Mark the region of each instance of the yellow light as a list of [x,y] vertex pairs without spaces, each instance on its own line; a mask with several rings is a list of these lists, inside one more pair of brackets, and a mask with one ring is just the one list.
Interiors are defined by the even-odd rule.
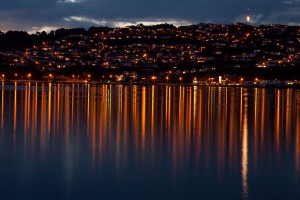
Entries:
[[5,74],[0,75],[2,76],[3,79],[5,76]]

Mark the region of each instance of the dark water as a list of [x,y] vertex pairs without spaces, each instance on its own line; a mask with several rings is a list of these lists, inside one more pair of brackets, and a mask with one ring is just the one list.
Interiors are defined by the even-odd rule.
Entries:
[[128,199],[133,200],[154,199],[256,199],[300,199],[300,91],[291,89],[228,88],[191,86],[186,87],[174,86],[170,87],[160,86],[100,86],[69,84],[38,84],[25,85],[12,83],[12,85],[0,85],[0,200],[23,199],[56,199],[88,199]]

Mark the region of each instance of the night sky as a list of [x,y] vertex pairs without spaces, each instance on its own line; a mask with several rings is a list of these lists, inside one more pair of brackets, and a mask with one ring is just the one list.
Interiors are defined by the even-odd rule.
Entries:
[[1,21],[0,26],[0,31],[15,30],[25,30],[31,32],[61,28],[65,28],[82,27],[87,28],[91,26],[107,26],[114,27],[123,26],[140,23],[146,24],[159,23],[171,23],[177,26],[200,23],[226,23],[245,22],[245,17],[249,8],[252,19],[252,24],[256,25],[263,24],[271,24],[276,23],[294,25],[300,24],[300,0],[237,0],[18,0],[4,1],[0,1],[0,17]]

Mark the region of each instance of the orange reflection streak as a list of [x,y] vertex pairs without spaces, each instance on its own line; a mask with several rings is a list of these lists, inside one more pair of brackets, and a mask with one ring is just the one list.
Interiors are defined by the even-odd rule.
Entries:
[[[132,102],[131,106],[132,114],[132,123],[131,121],[133,128],[132,126],[133,130],[134,140],[135,145],[138,145],[139,144],[138,137],[139,139],[138,134],[138,128],[137,124],[138,126],[137,112],[137,108],[139,105],[137,103],[137,86],[133,86],[132,91]],[[137,154],[137,150],[136,148],[136,152]]]
[[4,126],[4,102],[5,104],[4,99],[4,90],[5,92],[4,86],[4,82],[2,82],[2,94],[1,98],[2,96],[1,101],[1,128],[5,127]]
[[186,109],[185,98],[187,87],[183,86],[180,86],[179,90],[179,103],[173,101],[178,98],[178,97],[174,92],[175,98],[171,101],[174,106],[176,106],[174,110],[174,114],[171,115],[171,124],[172,122],[177,123],[172,125],[174,130],[172,131],[174,135],[171,135],[172,141],[172,150],[173,156],[172,154],[173,166],[173,173],[176,174],[178,169],[181,168],[184,163],[185,148],[184,147],[186,141],[185,134],[186,134],[185,129],[185,125],[187,116],[185,112]]
[[[199,140],[198,133],[200,133],[200,130],[197,128],[199,128],[197,124],[198,120],[197,118],[198,110],[197,111],[198,107],[197,97],[198,88],[197,86],[193,86],[192,89],[192,105],[191,103],[192,109],[192,116],[191,129],[192,127],[191,134],[194,141],[195,139],[195,155],[197,155],[196,158],[198,157],[197,152],[198,154],[197,150],[199,150],[199,143],[197,142],[201,142]],[[198,164],[196,161],[195,163],[196,167]]]
[[49,132],[49,130],[50,132],[48,123],[49,111],[48,109],[50,102],[47,102],[47,90],[50,90],[50,88],[46,89],[45,84],[43,84],[42,88],[41,113],[40,111],[41,117],[41,148],[43,153],[44,153],[46,149],[45,145],[47,138],[48,140],[47,135],[51,134]]
[[[220,173],[221,171],[224,166],[225,161],[226,139],[226,123],[227,115],[226,117],[227,112],[226,108],[227,108],[226,102],[227,94],[228,91],[227,88],[218,88],[218,103],[217,118],[218,124],[217,128],[218,132],[217,148],[218,156],[218,168]],[[225,91],[225,96],[224,94]],[[224,104],[225,106],[222,105]]]
[[173,160],[174,168],[181,165],[183,161],[184,153],[184,132],[185,134],[184,127],[184,123],[186,122],[185,117],[186,117],[184,112],[185,110],[185,90],[186,88],[182,86],[180,86],[179,95],[178,114],[176,114],[177,118],[177,127],[174,131],[173,142]]
[[248,143],[248,110],[247,108],[248,104],[248,100],[246,96],[244,99],[245,102],[242,102],[242,110],[243,114],[242,121],[243,126],[242,131],[242,156],[241,160],[242,176],[242,198],[244,199],[248,199],[248,192],[249,188],[248,183]]
[[[170,120],[171,114],[171,97],[170,99],[171,93],[170,95],[171,91],[171,88],[168,86],[166,86],[165,91],[165,117],[166,127],[167,131],[166,129],[168,140],[168,145],[170,145],[170,141],[171,127],[171,123],[170,125],[171,119]],[[163,109],[163,104],[161,105],[162,107]]]
[[192,98],[192,92],[191,88],[186,87],[185,90],[186,91],[183,98],[184,100],[183,106],[184,110],[184,116],[185,116],[181,122],[183,127],[182,141],[182,148],[183,152],[182,159],[182,164],[184,164],[184,158],[189,158],[190,154],[191,137],[192,125],[192,105],[193,107]]
[[[53,126],[54,139],[55,141],[57,129],[57,119],[56,115],[58,114],[57,112],[59,111],[58,107],[57,103],[58,105],[57,99],[58,93],[57,86],[54,85],[53,88],[54,92],[53,90],[53,111],[56,111],[54,112],[53,113],[53,117],[52,121],[53,123],[52,128]],[[49,122],[50,124],[51,122],[51,117]],[[52,99],[49,100],[52,101]]]
[[296,115],[296,122],[295,137],[295,158],[296,172],[299,179],[300,177],[300,94],[298,91],[296,98],[296,110],[297,108]]
[[96,134],[96,128],[97,108],[95,99],[96,97],[96,92],[97,92],[95,87],[92,87],[91,89],[89,101],[90,101],[90,115],[89,120],[87,123],[88,127],[88,131],[89,129],[91,133],[91,143],[92,153],[92,157],[93,167],[95,163],[96,153],[96,139],[97,141]]
[[[205,132],[204,138],[206,139],[206,143],[204,144],[205,150],[205,160],[209,160],[210,158],[210,143],[211,145],[210,137],[211,139],[210,135],[208,135],[211,131],[211,125],[213,124],[212,119],[212,106],[214,105],[212,101],[213,101],[212,95],[213,97],[214,88],[210,87],[209,86],[207,96],[203,95],[208,99],[204,99],[204,102],[207,102],[207,107],[204,107],[204,103],[202,106],[206,109],[205,113],[208,114],[204,117],[206,117],[203,121],[205,122],[204,127],[205,127],[204,134]],[[206,168],[209,168],[210,166],[210,162],[205,162]]]
[[[202,138],[203,116],[203,95],[203,88],[199,88],[198,92],[194,95],[198,95],[198,99],[196,96],[195,101],[195,106],[196,124],[195,134],[196,146],[195,151],[196,161],[198,161],[200,160],[202,143]],[[196,164],[196,165],[197,170],[201,163],[199,162],[195,162]]]
[[260,106],[258,98],[258,90],[256,87],[254,90],[254,128],[253,126],[254,134],[254,143],[253,141],[254,149],[254,157],[253,155],[254,163],[254,168],[256,169],[257,166],[256,165],[258,158],[258,152],[259,137],[258,128],[259,118],[258,111],[260,110]]
[[123,157],[126,162],[128,156],[128,152],[129,146],[128,147],[129,139],[129,126],[128,126],[130,122],[131,118],[131,117],[127,116],[129,115],[128,108],[128,99],[129,97],[128,92],[128,87],[124,87],[124,93],[123,102],[124,100],[123,107],[123,131],[122,129],[123,135],[123,145],[124,143],[123,152]]
[[192,124],[193,134],[195,133],[196,127],[197,117],[196,119],[197,115],[197,91],[198,87],[196,86],[193,87],[192,102],[193,102],[192,105]]
[[75,85],[73,82],[72,86],[71,99],[71,117],[72,115],[71,124],[72,129],[74,125],[74,112],[75,104],[74,106],[75,94]]
[[46,132],[46,126],[45,126],[47,122],[46,120],[47,108],[46,103],[45,86],[43,82],[42,86],[41,97],[40,115],[41,124],[40,127],[40,144],[41,154],[44,155],[45,151],[45,144],[46,136],[45,138]]
[[[14,86],[14,115],[13,113],[14,117],[13,131],[14,133],[14,152],[16,149],[16,136],[17,120],[17,84],[15,81]],[[3,114],[3,111],[2,112]]]
[[291,125],[293,120],[292,119],[292,101],[292,91],[291,89],[287,89],[286,98],[286,106],[285,111],[286,109],[285,117],[286,131],[285,129],[286,137],[286,148],[288,149],[290,147],[291,131]]
[[[90,118],[90,84],[88,84],[87,87],[87,124],[89,124]],[[89,134],[90,130],[89,132],[89,125],[88,128],[87,134]]]
[[143,155],[142,159],[144,159],[145,147],[146,130],[146,89],[144,86],[142,89],[142,95],[141,99],[142,97],[141,114],[141,143],[142,157]]
[[103,157],[104,151],[106,148],[106,143],[107,123],[107,103],[108,99],[107,86],[103,86],[101,91],[102,97],[99,103],[100,105],[98,110],[100,110],[99,121],[98,120],[99,126],[99,133],[100,135],[98,141],[99,150],[98,148],[98,154],[100,165],[102,164]]
[[185,134],[183,140],[184,141],[185,141],[183,148],[185,149],[185,153],[184,156],[185,158],[189,158],[190,156],[190,151],[187,149],[190,149],[191,143],[191,139],[192,135],[191,130],[192,132],[192,122],[193,124],[192,117],[192,105],[193,107],[192,98],[192,94],[193,94],[191,89],[189,88],[187,88],[186,101],[184,104],[186,110],[184,115],[186,120],[187,121],[183,124],[187,127],[183,128],[185,129]]
[[63,99],[61,99],[62,93],[62,87],[64,87],[60,84],[58,84],[57,87],[57,98],[55,98],[56,104],[56,110],[57,110],[55,115],[53,116],[55,116],[56,124],[55,132],[53,133],[58,133],[61,127],[61,123],[60,116],[62,115],[61,108],[61,104],[59,103],[63,102]]
[[[65,89],[61,91],[64,95],[64,105],[63,103],[64,111],[64,127],[66,139],[66,143],[67,155],[69,154],[69,150],[70,134],[70,105],[69,100],[70,96],[69,95],[70,91],[69,90],[69,86],[65,86]],[[63,101],[63,99],[60,99],[60,101]],[[62,94],[61,96],[63,96]]]
[[[33,95],[32,103],[31,107],[32,105],[32,118],[30,119],[31,121],[31,133],[32,145],[31,143],[33,150],[36,146],[36,138],[37,122],[37,114],[38,98],[37,100],[38,93],[37,82],[34,87],[34,90],[32,95]],[[30,107],[29,108],[30,110]]]
[[260,117],[261,122],[260,125],[261,123],[260,137],[261,141],[260,139],[261,148],[260,151],[263,151],[264,145],[264,141],[265,137],[264,139],[265,125],[265,119],[266,121],[265,117],[266,117],[265,113],[267,112],[266,109],[265,89],[261,89],[261,119]]
[[52,105],[51,107],[52,99],[52,85],[50,82],[48,85],[48,106],[47,106],[48,108],[47,115],[48,113],[47,118],[47,123],[48,137],[50,137],[51,123],[51,111]]
[[156,100],[155,95],[156,97],[155,91],[155,87],[154,84],[151,88],[151,146],[152,156],[153,154],[154,147],[155,127],[155,105],[156,107],[155,100]]
[[237,156],[238,148],[237,150],[238,144],[238,138],[236,133],[238,132],[237,124],[238,118],[237,114],[238,112],[238,102],[236,97],[238,96],[238,93],[235,92],[235,90],[232,90],[233,94],[232,97],[227,97],[230,98],[229,113],[229,165],[231,169],[232,167],[235,172],[237,169],[236,160],[237,162]]
[[27,145],[27,131],[29,123],[28,124],[29,118],[29,109],[28,105],[30,102],[30,84],[29,82],[27,86],[26,84],[25,90],[25,94],[24,109],[25,107],[24,112],[24,152],[26,155],[27,147],[26,149]]
[[281,120],[280,122],[281,116],[281,111],[282,107],[281,102],[281,94],[280,90],[277,90],[276,93],[276,106],[275,110],[276,108],[275,125],[275,150],[276,150],[278,154],[280,150],[280,128]]
[[123,117],[123,94],[122,87],[123,86],[119,85],[117,87],[118,90],[116,96],[118,104],[117,105],[117,114],[116,118],[117,122],[116,127],[116,170],[118,171],[120,166],[121,152],[121,132],[122,126],[121,120]]

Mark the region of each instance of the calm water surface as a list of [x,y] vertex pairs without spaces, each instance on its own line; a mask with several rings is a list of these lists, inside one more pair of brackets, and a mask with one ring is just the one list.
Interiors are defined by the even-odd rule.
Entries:
[[122,199],[138,200],[147,199],[255,199],[300,199],[300,90],[185,86],[137,86],[115,85],[43,84],[0,84],[0,199],[6,200],[17,199],[56,199],[84,200],[101,199],[107,200]]

